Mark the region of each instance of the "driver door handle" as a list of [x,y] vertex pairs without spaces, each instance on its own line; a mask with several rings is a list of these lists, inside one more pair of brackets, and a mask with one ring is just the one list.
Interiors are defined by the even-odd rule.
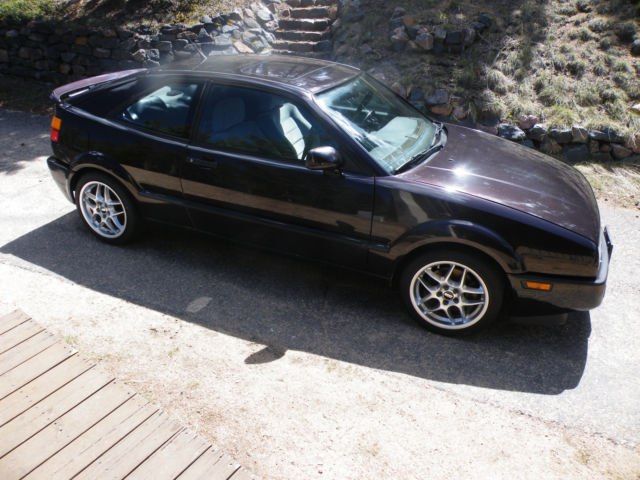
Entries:
[[190,156],[187,160],[189,164],[209,169],[217,168],[218,164],[217,160],[212,158],[203,158]]

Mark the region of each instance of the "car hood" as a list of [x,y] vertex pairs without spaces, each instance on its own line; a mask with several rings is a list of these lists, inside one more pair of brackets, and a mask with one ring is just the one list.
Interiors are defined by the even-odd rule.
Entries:
[[445,148],[428,161],[402,174],[404,180],[435,185],[455,191],[459,191],[511,207],[568,229],[598,243],[600,224],[599,212],[592,189],[582,174],[574,168],[539,152],[510,141],[481,132],[453,125],[446,125],[448,137]]

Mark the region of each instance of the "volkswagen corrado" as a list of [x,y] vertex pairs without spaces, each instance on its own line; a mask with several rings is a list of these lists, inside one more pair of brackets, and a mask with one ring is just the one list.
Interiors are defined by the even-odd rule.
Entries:
[[93,235],[106,242],[120,245],[133,239],[145,220],[171,224],[206,232],[249,244],[333,263],[386,279],[397,287],[412,317],[432,331],[453,335],[479,330],[506,312],[546,314],[593,309],[603,300],[612,246],[607,231],[601,225],[598,207],[590,185],[576,169],[534,150],[482,132],[433,121],[369,75],[351,66],[305,58],[271,56],[233,56],[212,58],[190,65],[122,71],[77,81],[54,90],[55,113],[51,126],[52,155],[47,162],[53,177]]

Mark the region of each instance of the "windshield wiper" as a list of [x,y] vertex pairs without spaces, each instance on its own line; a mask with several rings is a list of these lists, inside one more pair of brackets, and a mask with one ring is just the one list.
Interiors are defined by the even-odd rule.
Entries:
[[442,138],[443,124],[438,122],[435,126],[434,137],[430,148],[415,155],[406,163],[395,170],[394,175],[408,170],[421,163],[432,156],[444,147],[444,143]]

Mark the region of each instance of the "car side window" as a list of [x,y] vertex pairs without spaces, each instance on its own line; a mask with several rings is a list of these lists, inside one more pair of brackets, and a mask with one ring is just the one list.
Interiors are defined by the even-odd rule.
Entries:
[[204,106],[198,130],[197,141],[200,145],[212,148],[295,162],[302,162],[306,153],[311,149],[320,146],[335,145],[318,121],[303,107],[282,96],[266,92],[237,87],[214,85],[210,90]]
[[164,85],[141,98],[120,113],[119,118],[127,122],[150,130],[183,138],[188,138],[190,129],[191,111],[193,101],[198,91],[198,83],[176,82]]

